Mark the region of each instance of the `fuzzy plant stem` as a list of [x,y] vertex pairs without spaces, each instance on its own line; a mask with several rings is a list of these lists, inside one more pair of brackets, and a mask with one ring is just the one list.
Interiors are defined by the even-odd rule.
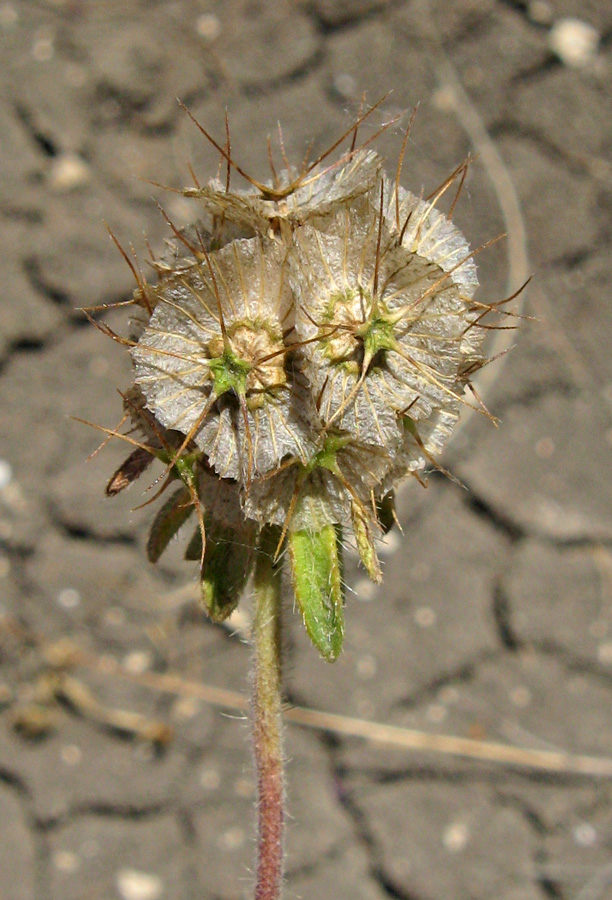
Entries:
[[285,805],[282,732],[281,667],[281,589],[280,568],[273,563],[279,536],[275,527],[264,529],[257,557],[254,578],[254,660],[252,704],[253,741],[258,793],[258,852],[255,900],[279,900],[282,886],[284,854],[284,827]]

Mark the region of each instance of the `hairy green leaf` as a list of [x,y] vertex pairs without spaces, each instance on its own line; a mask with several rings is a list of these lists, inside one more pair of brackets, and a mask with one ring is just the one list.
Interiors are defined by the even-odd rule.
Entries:
[[340,534],[340,529],[333,525],[328,525],[319,531],[301,530],[290,533],[288,537],[289,556],[294,593],[301,610],[308,635],[323,657],[333,663],[341,651],[344,635],[344,620]]

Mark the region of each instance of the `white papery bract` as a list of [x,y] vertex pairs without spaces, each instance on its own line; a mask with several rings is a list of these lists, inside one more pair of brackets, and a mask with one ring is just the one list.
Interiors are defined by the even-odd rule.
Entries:
[[[403,191],[398,202],[400,228],[390,214],[382,186],[383,210],[374,190],[349,205],[343,205],[325,219],[315,219],[294,233],[294,253],[289,259],[290,280],[296,300],[296,330],[304,345],[304,367],[316,393],[318,410],[325,427],[349,431],[358,440],[389,447],[404,434],[400,417],[406,414],[430,433],[438,410],[456,413],[464,391],[463,373],[480,360],[475,349],[480,336],[473,326],[479,314],[470,301],[475,285],[475,271],[468,246],[456,228],[428,204]],[[429,433],[427,442],[442,445]]]
[[300,226],[314,216],[325,216],[333,212],[339,204],[349,203],[372,188],[380,177],[381,169],[381,158],[373,151],[360,150],[330,167],[315,166],[302,178],[293,169],[286,169],[279,174],[278,183],[262,190],[230,191],[216,178],[203,187],[184,190],[185,195],[199,200],[208,214],[245,230],[266,236],[272,231],[290,240],[292,229]]
[[135,379],[152,411],[163,426],[190,435],[220,477],[246,482],[277,467],[287,455],[306,461],[313,446],[309,437],[308,394],[286,364],[285,332],[291,329],[292,299],[281,249],[258,238],[235,240],[191,265],[182,264],[176,276],[166,276],[155,289],[156,305],[149,323],[132,352],[135,368]]

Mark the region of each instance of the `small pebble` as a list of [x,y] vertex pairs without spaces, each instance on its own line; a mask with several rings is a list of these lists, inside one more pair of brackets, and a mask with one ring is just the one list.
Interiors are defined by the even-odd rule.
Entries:
[[40,62],[46,62],[52,59],[54,55],[54,51],[53,36],[42,35],[34,39],[32,47],[32,55],[35,61]]
[[356,667],[358,676],[363,680],[369,680],[376,674],[377,668],[377,662],[375,657],[369,654],[368,654],[361,657],[357,662]]
[[199,782],[202,787],[207,790],[215,790],[219,788],[221,781],[220,774],[216,769],[210,768],[204,768],[199,775]]
[[236,850],[244,844],[245,840],[245,833],[243,829],[238,827],[233,827],[224,832],[219,836],[218,843],[223,850],[229,851]]
[[377,592],[377,585],[367,578],[361,578],[354,584],[354,590],[358,600],[365,602],[373,600]]
[[589,847],[595,845],[597,838],[597,833],[595,828],[590,823],[582,822],[573,829],[573,837],[576,844],[582,847]]
[[76,745],[64,745],[60,751],[60,756],[63,762],[67,765],[74,766],[79,764],[82,758],[82,749]]
[[612,665],[612,642],[607,641],[602,643],[598,646],[597,653],[598,659],[602,664],[607,665]]
[[57,601],[59,605],[66,609],[74,609],[81,603],[81,596],[78,590],[70,587],[69,588],[65,588],[60,591],[57,597]]
[[237,797],[249,798],[253,796],[255,791],[254,785],[252,781],[246,778],[238,778],[234,784],[234,792]]
[[541,25],[549,25],[553,22],[554,11],[551,3],[546,0],[532,0],[528,4],[527,13],[532,22]]
[[447,718],[448,712],[447,708],[443,705],[439,703],[433,703],[428,706],[426,712],[426,719],[433,724],[439,724]]
[[455,853],[463,850],[467,844],[469,837],[469,830],[467,825],[462,822],[456,822],[447,827],[443,834],[442,839],[443,846],[448,850]]
[[133,651],[125,655],[122,662],[123,668],[133,674],[142,674],[151,668],[153,661],[151,653],[144,651]]
[[11,481],[13,477],[13,472],[12,467],[9,462],[3,459],[0,459],[0,489],[6,488]]
[[116,882],[118,891],[123,900],[157,900],[162,896],[164,888],[162,880],[155,874],[139,871],[134,869],[126,868],[118,871],[116,877]]
[[356,83],[353,77],[346,73],[340,73],[333,79],[333,86],[335,91],[340,98],[344,100],[348,100],[352,98],[356,95],[357,87]]
[[520,686],[520,685],[510,690],[510,699],[513,705],[519,708],[526,708],[531,702],[531,691],[525,686]]
[[444,86],[436,89],[432,94],[431,101],[437,109],[443,112],[449,112],[456,108],[456,96],[452,87]]
[[81,157],[74,153],[67,152],[59,155],[53,159],[49,172],[48,181],[50,188],[57,193],[67,192],[82,186],[90,180],[90,169],[88,165]]
[[396,529],[389,532],[380,542],[378,545],[378,552],[381,558],[385,558],[390,556],[395,553],[400,546],[401,542],[401,538]]
[[75,871],[79,868],[80,862],[79,858],[75,853],[68,851],[57,851],[53,857],[53,863],[58,870],[68,873],[71,873]]
[[217,39],[221,32],[221,23],[217,16],[213,14],[201,14],[196,21],[196,31],[200,36],[209,41],[213,41]]
[[573,68],[581,68],[592,62],[597,53],[600,37],[598,31],[590,24],[581,20],[573,18],[563,18],[556,21],[549,33],[549,44],[552,50],[566,66]]
[[9,685],[5,682],[0,682],[0,708],[1,708],[9,704],[13,701],[14,697],[13,691]]
[[432,627],[436,622],[436,613],[431,607],[423,606],[416,609],[414,613],[414,621],[419,627],[426,628]]
[[183,697],[178,699],[173,703],[171,713],[172,717],[176,720],[185,721],[192,719],[198,714],[201,708],[201,704],[197,698],[189,697]]

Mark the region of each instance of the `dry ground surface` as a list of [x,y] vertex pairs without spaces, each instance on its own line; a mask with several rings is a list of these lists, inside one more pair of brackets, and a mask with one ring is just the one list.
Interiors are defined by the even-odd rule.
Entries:
[[[358,593],[349,600],[346,652],[332,668],[317,658],[288,602],[286,689],[291,704],[473,741],[607,758],[612,755],[612,332],[610,316],[612,177],[612,6],[603,0],[534,2],[491,0],[312,0],[305,2],[150,0],[14,0],[0,3],[3,275],[0,303],[0,682],[0,896],[5,900],[228,900],[249,896],[253,859],[253,795],[247,725],[240,710],[212,706],[208,686],[246,693],[249,650],[241,638],[205,622],[196,605],[194,571],[175,554],[153,569],[142,552],[151,508],[132,513],[142,494],[103,499],[104,482],[126,451],[112,445],[88,464],[99,437],[68,414],[114,426],[130,375],[125,352],[86,323],[78,308],[129,297],[133,281],[102,223],[145,256],[144,232],[157,249],[169,233],[151,198],[156,196],[180,225],[194,214],[185,199],[151,185],[150,179],[177,188],[189,182],[188,161],[203,180],[217,172],[218,159],[175,102],[178,95],[216,135],[223,135],[223,109],[228,108],[236,157],[265,176],[265,138],[282,121],[288,157],[300,160],[311,137],[320,150],[349,125],[364,89],[372,102],[391,89],[369,130],[421,101],[402,180],[414,191],[429,193],[470,150],[478,154],[456,217],[474,245],[504,230],[510,237],[479,258],[483,298],[501,299],[533,272],[524,311],[538,319],[497,337],[516,345],[481,386],[499,428],[476,414],[462,427],[444,462],[468,489],[435,475],[426,491],[412,484],[400,498],[404,537],[393,535],[384,549],[385,584],[373,590],[351,559],[347,575]],[[290,778],[287,898],[438,900],[603,900],[612,896],[612,783],[609,775],[572,773],[575,759],[561,759],[557,773],[510,761],[479,761],[289,725],[287,739]],[[552,25],[573,15],[594,26],[601,43],[577,62],[552,50]],[[393,168],[407,115],[379,143]],[[105,318],[119,328],[125,316],[116,310]]]

